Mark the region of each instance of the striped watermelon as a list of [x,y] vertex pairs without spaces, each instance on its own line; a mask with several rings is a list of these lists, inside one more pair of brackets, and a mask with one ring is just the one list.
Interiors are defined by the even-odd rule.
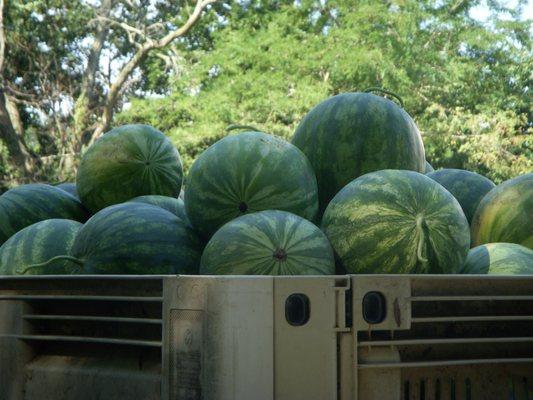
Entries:
[[163,133],[147,125],[125,125],[114,129],[104,135],[84,154],[79,167],[77,177],[77,190],[82,201],[93,213],[111,205],[121,203],[142,195],[162,195],[175,197],[179,195],[182,182],[182,166],[179,154],[170,141]]
[[431,164],[429,162],[425,161],[425,164],[424,173],[427,174],[431,172],[435,171]]
[[333,274],[335,269],[334,256],[330,245],[324,234],[312,223],[289,212],[268,210],[242,216],[227,223],[215,233],[205,248],[201,260],[201,274],[266,275],[314,275]]
[[175,215],[188,225],[191,225],[189,220],[186,214],[184,202],[181,198],[175,198],[166,196],[156,195],[148,195],[144,196],[139,196],[129,201],[134,202],[147,204],[151,204],[162,208],[169,211]]
[[70,194],[79,200],[79,195],[78,197],[76,185],[75,183],[65,182],[66,183],[61,183],[54,186]]
[[364,175],[354,180],[339,192],[329,205],[323,217],[322,226],[342,264],[349,273],[454,273],[459,271],[467,255],[470,243],[469,227],[465,216],[457,200],[439,184],[422,174],[403,170],[384,170]]
[[275,209],[288,211],[310,220],[315,218],[318,206],[317,187],[316,178],[308,160],[299,149],[280,138],[265,133],[248,131],[240,134],[225,137],[210,147],[198,157],[190,169],[185,192],[185,203],[187,214],[193,225],[206,239],[225,223],[243,214],[270,209]]
[[533,250],[517,244],[509,243],[491,243],[478,246],[470,250],[465,262],[462,273],[469,274],[493,274],[502,275],[533,274]]
[[81,222],[85,222],[89,216],[88,212],[78,200],[64,191],[53,186],[45,184],[27,184],[9,190],[0,196],[0,244],[4,243],[7,239],[17,232],[26,227],[40,221],[57,218],[62,219],[71,219]]
[[533,173],[529,173],[504,182],[493,189],[481,200],[472,221],[471,228],[473,246],[488,243],[504,242],[520,244],[533,250]]
[[441,169],[426,175],[440,184],[450,192],[459,202],[470,224],[474,214],[481,199],[495,186],[493,182],[487,178],[474,172],[458,169]]
[[35,264],[43,263],[53,257],[64,254],[69,252],[76,234],[83,225],[75,221],[63,219],[50,219],[48,220],[40,221],[21,230],[9,238],[0,248],[0,275],[7,275],[23,273],[32,274],[66,274],[71,272],[65,266],[65,262],[61,261],[39,268],[32,268],[25,271],[28,266]]
[[187,274],[197,273],[201,254],[201,245],[196,234],[177,217],[168,211],[153,205],[132,202],[107,207],[96,214],[82,227],[76,237],[70,253],[73,262],[81,266],[83,273],[90,274]]
[[296,129],[292,142],[305,153],[312,165],[317,177],[319,191],[320,213],[324,211],[329,202],[340,189],[359,176],[374,171],[386,169],[402,169],[425,172],[425,153],[420,133],[412,118],[400,107],[393,102],[382,97],[367,93],[345,93],[327,99],[311,110],[304,118]]

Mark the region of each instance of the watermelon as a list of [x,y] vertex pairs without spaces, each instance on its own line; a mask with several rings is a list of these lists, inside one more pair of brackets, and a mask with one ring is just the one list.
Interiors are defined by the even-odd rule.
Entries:
[[399,106],[392,101],[370,93],[345,93],[329,98],[316,106],[305,116],[296,129],[292,142],[305,153],[312,165],[317,177],[319,192],[320,214],[324,211],[331,199],[346,185],[359,176],[374,171],[386,169],[402,169],[425,172],[425,153],[420,133],[412,118]]
[[201,244],[196,234],[177,217],[168,211],[153,205],[131,202],[108,207],[95,214],[80,230],[77,234],[69,254],[55,259],[69,259],[71,268],[78,266],[83,274],[192,274],[198,272],[201,249]]
[[494,188],[484,196],[479,204],[472,221],[471,228],[473,247],[483,244],[500,242],[515,243],[533,249],[533,173],[529,173],[504,182]]
[[132,202],[150,204],[160,207],[172,213],[182,220],[186,225],[190,226],[190,222],[186,214],[184,202],[181,198],[175,198],[166,196],[156,195],[147,195],[145,196],[139,196],[129,201]]
[[83,156],[77,174],[77,190],[81,200],[93,213],[111,205],[121,203],[142,195],[162,195],[174,197],[178,197],[182,183],[182,163],[178,152],[167,137],[159,131],[147,125],[124,125],[110,131],[97,140],[95,144],[90,147]]
[[33,264],[43,263],[53,257],[64,254],[69,252],[76,234],[83,225],[75,221],[64,219],[51,219],[40,221],[21,230],[9,238],[0,248],[0,275],[7,275],[23,273],[32,274],[65,274],[69,272],[65,267],[65,262],[58,261],[45,267],[25,269],[29,266]]
[[7,239],[17,232],[26,227],[40,221],[57,218],[62,219],[69,219],[84,222],[88,219],[89,213],[77,199],[63,190],[53,186],[45,184],[27,184],[9,190],[0,196],[0,244],[4,243]]
[[79,195],[78,197],[76,185],[75,183],[65,182],[56,185],[54,186],[70,194],[79,200]]
[[468,222],[458,202],[449,192],[436,182],[422,174],[416,172],[403,170],[385,170],[367,174],[356,179],[349,184],[336,195],[327,208],[322,221],[322,227],[330,241],[344,268],[350,273],[457,273],[463,264],[469,249],[470,239]]
[[271,209],[288,211],[310,220],[315,218],[318,207],[318,192],[316,178],[307,158],[299,149],[282,139],[268,134],[255,131],[248,131],[235,135],[227,136],[210,147],[197,158],[190,170],[185,191],[185,203],[187,214],[193,226],[208,240],[223,224],[241,215]]
[[427,174],[432,172],[435,171],[431,164],[429,162],[425,161],[425,164],[424,173]]
[[327,239],[320,229],[310,222],[292,213],[281,211],[268,210],[241,216],[227,223],[215,233],[207,245],[202,255],[200,270],[202,274],[273,275],[316,275],[333,274],[335,270],[334,254]]
[[470,224],[478,204],[481,200],[495,185],[492,181],[485,177],[476,173],[459,169],[442,169],[426,174],[426,175],[440,184],[450,192],[459,202]]
[[462,273],[469,274],[493,274],[502,275],[533,274],[533,250],[517,244],[509,243],[491,243],[478,246],[470,250],[465,262]]

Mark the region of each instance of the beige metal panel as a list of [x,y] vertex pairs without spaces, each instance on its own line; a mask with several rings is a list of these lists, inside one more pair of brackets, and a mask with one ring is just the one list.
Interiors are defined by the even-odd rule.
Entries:
[[[354,326],[358,331],[379,330],[387,330],[410,329],[411,325],[411,305],[410,301],[411,293],[410,276],[378,276],[361,275],[359,276],[352,276],[353,304],[353,320]],[[366,294],[372,291],[380,292],[384,297],[386,301],[386,317],[384,321],[375,325],[371,325],[364,320],[363,315],[363,299]]]
[[[275,371],[275,400],[332,400],[337,399],[337,343],[336,302],[335,277],[279,277],[274,280],[275,335],[274,339],[275,357],[274,363]],[[301,293],[308,296],[310,305],[310,319],[304,326],[291,326],[287,321],[285,315],[285,303],[288,296],[296,293]]]
[[58,400],[92,400],[96,399],[117,400],[127,399],[160,400],[160,376],[159,369],[156,365],[144,366],[141,371],[137,357],[115,357],[111,354],[106,357],[79,357],[75,358],[55,355],[49,356],[40,356],[28,363],[23,371],[26,378],[24,399],[39,400],[49,399]]
[[[164,364],[163,398],[172,400],[193,399],[217,400],[236,399],[273,400],[274,367],[273,362],[273,279],[269,277],[187,277],[183,276],[174,281],[166,280],[164,288],[164,355],[167,360]],[[194,373],[184,378],[187,371],[196,371],[196,378]]]
[[[358,399],[400,400],[401,396],[401,371],[397,368],[380,368],[364,371],[360,371],[358,379]],[[363,348],[358,350],[358,364],[364,364],[400,362],[400,353],[392,346],[390,347]]]

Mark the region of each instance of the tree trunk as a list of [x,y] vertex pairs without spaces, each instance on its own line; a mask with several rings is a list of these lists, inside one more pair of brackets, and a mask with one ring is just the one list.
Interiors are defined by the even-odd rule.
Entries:
[[6,102],[6,108],[10,118],[12,124],[14,129],[18,136],[22,138],[22,142],[25,143],[23,137],[24,129],[20,114],[16,103],[13,98],[8,95],[5,96]]
[[31,155],[27,150],[23,142],[13,126],[7,107],[5,94],[2,88],[0,88],[0,139],[6,144],[11,162],[26,176],[30,175],[33,169],[34,163]]
[[90,135],[89,128],[91,121],[90,115],[94,108],[94,103],[97,96],[95,83],[97,74],[99,67],[101,53],[109,32],[109,23],[107,19],[110,15],[114,0],[103,0],[98,15],[104,18],[96,21],[97,27],[94,40],[88,58],[87,66],[84,72],[82,83],[81,91],[75,103],[74,110],[74,139],[78,142],[76,146],[81,146],[82,142],[87,142],[86,136]]

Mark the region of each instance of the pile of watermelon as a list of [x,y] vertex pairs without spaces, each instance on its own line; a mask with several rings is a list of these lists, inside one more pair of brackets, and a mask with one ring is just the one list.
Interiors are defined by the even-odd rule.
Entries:
[[185,178],[179,153],[165,134],[147,125],[124,125],[107,132],[83,153],[75,182],[52,185],[40,183],[17,186],[0,196],[0,275],[27,274],[185,274],[292,275],[365,274],[533,274],[533,172],[496,185],[488,179],[473,172],[456,169],[434,169],[426,160],[420,131],[395,94],[375,89],[366,92],[346,93],[331,97],[311,109],[299,124],[291,142],[250,127],[240,127],[201,153]]

